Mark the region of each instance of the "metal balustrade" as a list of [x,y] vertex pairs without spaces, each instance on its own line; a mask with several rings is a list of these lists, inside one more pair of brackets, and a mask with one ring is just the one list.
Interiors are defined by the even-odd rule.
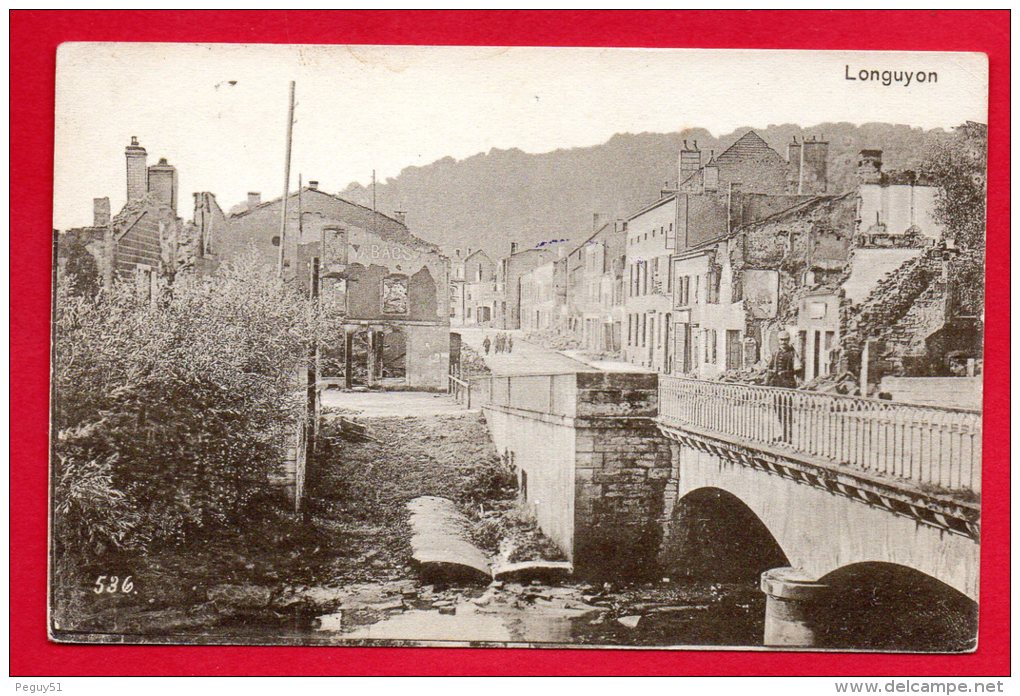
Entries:
[[695,429],[728,441],[788,450],[792,453],[823,460],[876,475],[896,478],[934,489],[980,494],[982,417],[979,411],[923,406],[880,400],[809,392],[783,388],[698,380],[661,375],[659,379],[659,420],[666,426]]

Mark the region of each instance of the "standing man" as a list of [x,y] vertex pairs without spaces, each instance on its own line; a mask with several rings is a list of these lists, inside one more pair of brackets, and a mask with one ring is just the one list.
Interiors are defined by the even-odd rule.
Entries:
[[483,341],[483,346],[484,352],[487,357],[490,351],[491,343],[490,339],[488,335],[486,335]]
[[512,353],[513,343],[512,335],[508,334],[507,337],[507,342],[506,349],[508,353]]
[[[779,345],[770,360],[767,373],[767,385],[793,390],[797,385],[796,379],[798,368],[797,364],[798,360],[796,353],[790,341],[790,334],[785,330],[781,330],[778,334]],[[783,442],[788,443],[792,442],[793,416],[793,402],[795,394],[788,392],[776,392],[774,399],[775,408],[781,425],[781,435],[779,439]]]

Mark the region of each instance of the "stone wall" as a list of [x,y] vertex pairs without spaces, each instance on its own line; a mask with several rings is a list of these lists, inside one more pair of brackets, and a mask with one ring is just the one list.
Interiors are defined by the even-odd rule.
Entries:
[[406,382],[408,386],[425,389],[445,389],[447,385],[447,376],[449,372],[450,354],[450,333],[448,327],[444,326],[404,324],[396,326],[406,334]]
[[601,418],[597,427],[579,429],[577,434],[574,508],[575,522],[574,555],[578,573],[594,576],[647,576],[655,574],[655,560],[662,537],[662,522],[666,512],[665,490],[672,468],[669,442],[660,434],[652,418]]
[[[570,375],[531,376],[494,379],[494,400],[483,408],[497,452],[510,458],[526,483],[525,501],[541,529],[566,553],[580,575],[599,577],[653,574],[664,520],[669,514],[665,488],[673,470],[669,442],[660,434],[654,420],[657,413],[657,374],[583,372]],[[508,381],[510,398],[504,398]]]

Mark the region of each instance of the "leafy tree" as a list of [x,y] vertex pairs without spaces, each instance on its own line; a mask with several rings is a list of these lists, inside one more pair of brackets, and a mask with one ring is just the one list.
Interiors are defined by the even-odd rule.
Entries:
[[951,137],[932,142],[926,149],[922,170],[939,188],[935,212],[936,217],[946,228],[948,238],[952,239],[961,252],[951,263],[951,274],[955,282],[955,293],[958,314],[979,316],[983,313],[984,295],[984,267],[986,224],[987,125],[968,121],[955,129]]
[[955,129],[952,137],[932,141],[926,150],[921,170],[940,188],[936,206],[936,215],[940,222],[946,226],[949,236],[960,248],[970,250],[983,250],[985,246],[987,148],[987,125],[968,121]]
[[126,282],[93,298],[75,294],[58,285],[54,362],[54,549],[59,559],[73,566],[117,549],[144,550],[159,544],[179,544],[239,523],[274,492],[270,482],[282,460],[304,400],[296,378],[307,363],[313,341],[325,332],[327,313],[285,285],[252,257],[225,267],[212,279],[181,273],[174,278],[173,293],[156,305],[140,299]]
[[79,238],[72,235],[64,235],[60,243],[66,248],[66,255],[63,270],[63,279],[68,285],[68,292],[74,295],[84,296],[90,298],[95,297],[100,287],[99,269],[96,260]]

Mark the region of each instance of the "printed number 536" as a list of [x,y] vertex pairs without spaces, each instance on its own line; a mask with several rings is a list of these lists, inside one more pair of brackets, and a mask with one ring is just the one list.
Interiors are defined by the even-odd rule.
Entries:
[[94,593],[99,594],[104,592],[109,593],[115,593],[119,591],[126,594],[134,591],[132,576],[125,576],[122,581],[118,576],[111,576],[101,575],[96,579],[95,584]]

